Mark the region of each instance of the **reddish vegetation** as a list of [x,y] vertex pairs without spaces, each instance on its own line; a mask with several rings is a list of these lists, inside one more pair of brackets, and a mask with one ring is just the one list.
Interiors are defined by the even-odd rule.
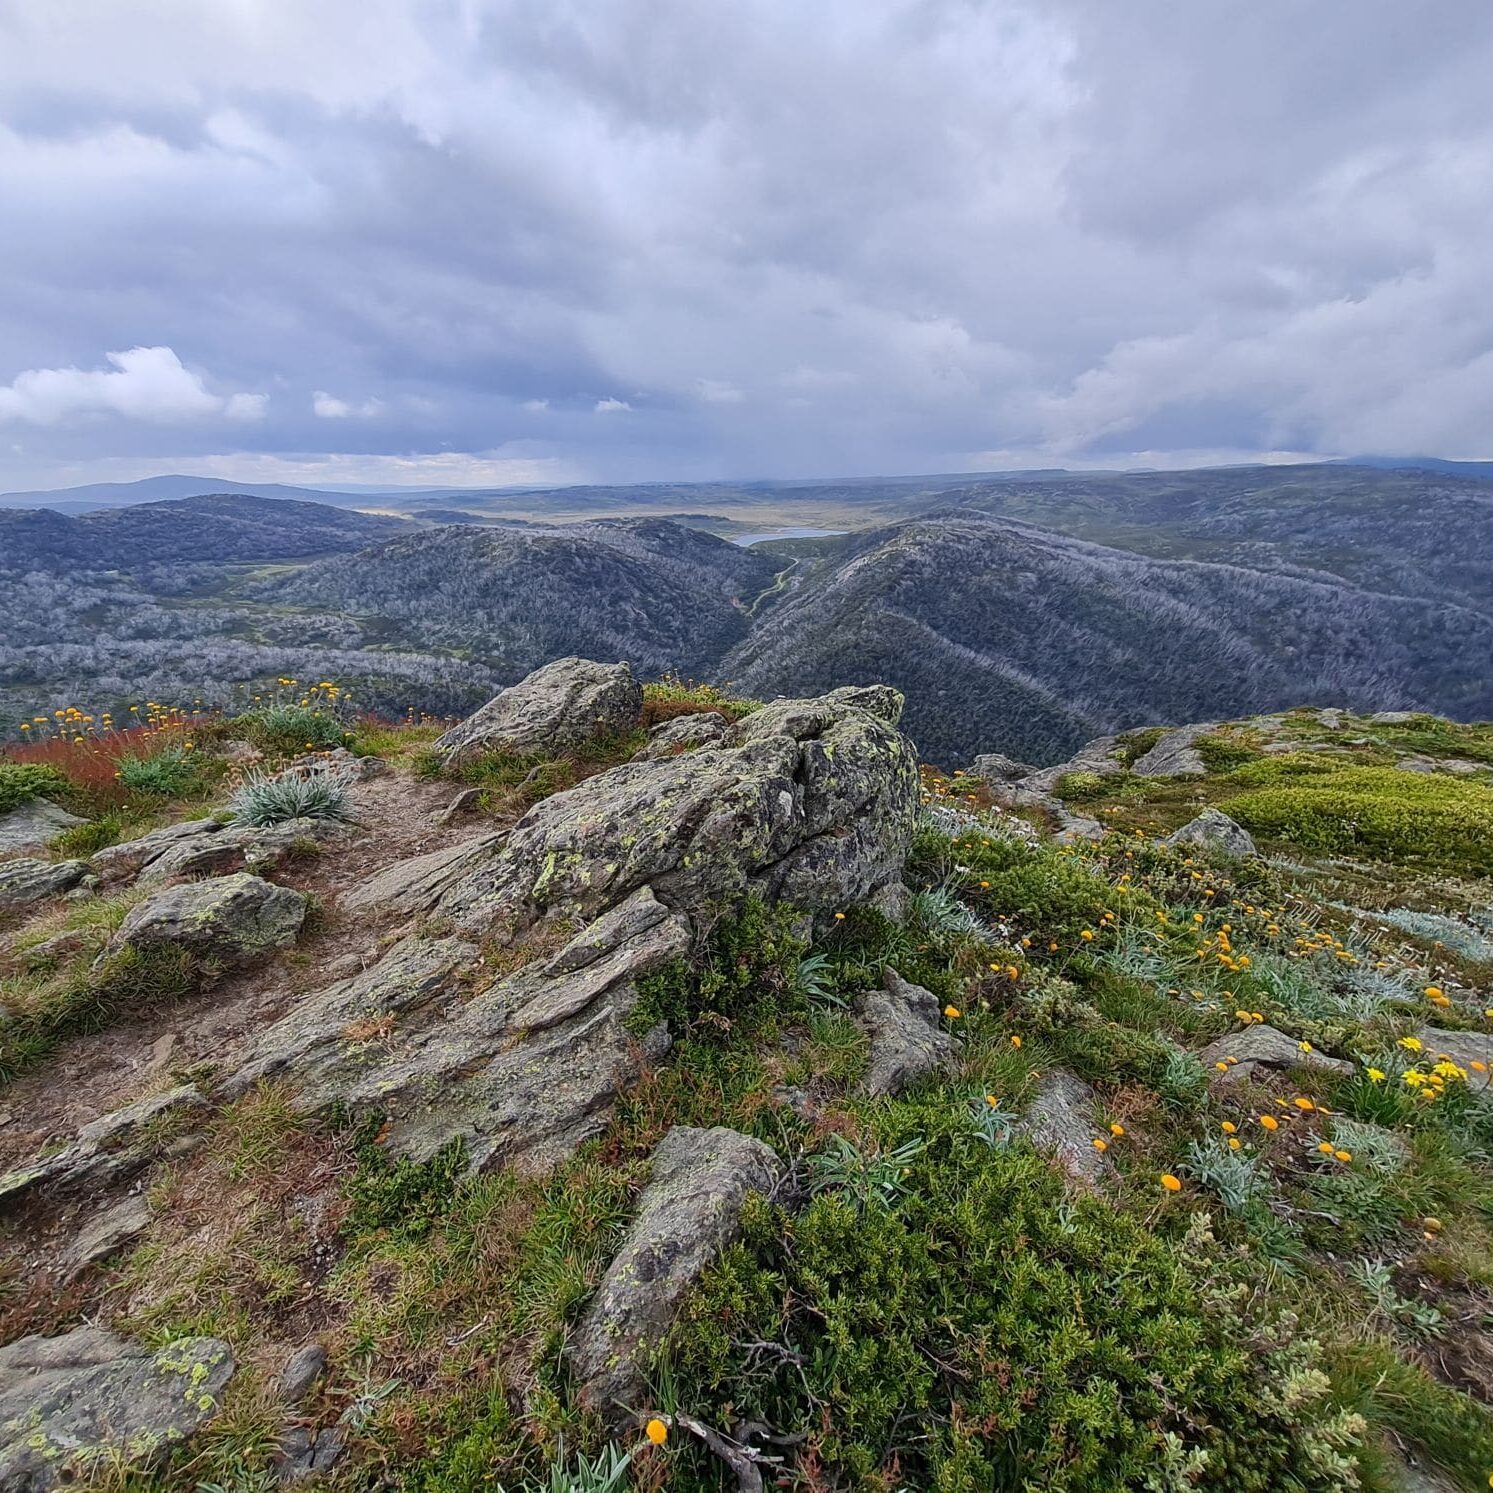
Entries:
[[26,743],[10,743],[0,749],[0,754],[10,761],[48,765],[55,768],[81,789],[108,799],[124,798],[116,779],[120,759],[127,756],[146,756],[166,744],[187,739],[183,726],[141,726],[77,738],[61,735]]

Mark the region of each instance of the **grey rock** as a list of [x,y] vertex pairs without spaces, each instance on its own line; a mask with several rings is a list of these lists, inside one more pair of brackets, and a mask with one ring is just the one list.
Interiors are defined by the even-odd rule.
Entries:
[[88,1266],[112,1255],[141,1234],[150,1224],[152,1215],[148,1200],[142,1195],[130,1195],[111,1205],[92,1218],[76,1232],[64,1251],[63,1262],[69,1273],[74,1274]]
[[138,874],[140,883],[154,884],[181,877],[225,874],[244,869],[258,874],[278,868],[308,844],[321,845],[344,840],[359,832],[351,825],[321,818],[303,817],[264,826],[228,824],[215,833],[181,840],[156,855]]
[[1107,832],[1102,822],[1090,816],[1074,813],[1061,806],[1057,812],[1059,828],[1053,837],[1054,843],[1069,844],[1081,841],[1099,841]]
[[1174,728],[1164,733],[1152,747],[1131,765],[1132,774],[1143,777],[1182,777],[1206,775],[1206,766],[1195,745],[1200,737],[1209,733],[1214,728],[1210,722]]
[[31,798],[0,816],[0,854],[45,847],[63,831],[88,822],[64,810],[50,801],[42,798]]
[[635,725],[642,708],[642,692],[626,663],[604,664],[569,656],[545,666],[503,692],[435,741],[435,750],[452,760],[486,750],[558,755],[576,749],[601,733],[626,731]]
[[1092,1143],[1100,1135],[1094,1121],[1095,1095],[1090,1086],[1072,1074],[1058,1069],[1043,1076],[1019,1126],[1038,1149],[1052,1157],[1073,1182],[1085,1187],[1098,1188],[1114,1173],[1107,1156]]
[[283,1402],[294,1405],[303,1400],[325,1373],[328,1362],[328,1352],[322,1344],[313,1342],[303,1346],[291,1354],[282,1368],[276,1382],[276,1395]]
[[1049,795],[1055,789],[1062,778],[1072,773],[1087,773],[1102,777],[1119,776],[1126,770],[1120,755],[1124,744],[1118,735],[1099,737],[1089,742],[1067,761],[1032,773],[1019,781],[1022,788]]
[[966,775],[992,785],[1011,784],[1029,777],[1039,770],[1034,767],[1000,753],[987,753],[976,756]]
[[206,1101],[196,1087],[188,1085],[143,1098],[84,1125],[69,1145],[0,1176],[0,1207],[42,1185],[62,1189],[86,1187],[95,1191],[133,1175],[145,1166],[153,1154],[152,1131],[163,1117],[202,1108]]
[[256,764],[263,760],[263,753],[250,742],[240,739],[224,740],[219,749],[220,755],[230,764],[238,766],[247,766]]
[[[1333,1058],[1316,1050],[1303,1051],[1299,1042],[1267,1024],[1255,1024],[1211,1044],[1196,1055],[1209,1072],[1210,1081],[1218,1085],[1231,1086],[1247,1079],[1258,1069],[1290,1070],[1303,1069],[1347,1076],[1354,1072],[1354,1065],[1349,1061]],[[1228,1063],[1226,1069],[1220,1070],[1215,1066],[1220,1062]]]
[[906,923],[911,908],[912,892],[902,881],[895,881],[881,888],[866,899],[865,905],[895,923]]
[[139,873],[154,860],[169,850],[190,842],[205,842],[222,834],[226,827],[225,823],[213,818],[183,821],[162,827],[138,838],[101,849],[92,856],[92,866],[107,881],[125,880]]
[[0,862],[0,912],[29,905],[66,892],[76,886],[88,872],[88,863],[81,860],[54,862],[28,858]]
[[1367,717],[1370,723],[1378,725],[1402,725],[1409,724],[1417,718],[1418,712],[1402,710],[1389,710],[1372,713]]
[[458,791],[442,810],[435,815],[436,823],[443,826],[451,824],[457,819],[477,810],[484,791],[476,787],[469,787]]
[[334,1466],[346,1450],[346,1434],[339,1426],[316,1428],[292,1427],[282,1435],[277,1474],[282,1484],[292,1484],[324,1473]]
[[1472,776],[1488,770],[1488,764],[1453,758],[1440,758],[1416,755],[1399,759],[1395,765],[1399,770],[1423,774],[1440,773],[1460,777]]
[[681,755],[686,752],[719,745],[726,739],[729,723],[720,715],[710,712],[681,716],[662,722],[651,731],[647,742],[633,760],[645,761]]
[[342,910],[375,916],[419,914],[431,908],[446,891],[461,881],[470,870],[489,861],[502,843],[502,834],[485,834],[457,845],[394,863],[340,895],[339,904]]
[[872,1096],[892,1095],[946,1064],[958,1050],[954,1038],[940,1027],[941,1007],[930,991],[905,980],[890,967],[885,973],[884,988],[863,993],[856,1002],[856,1014],[870,1038],[870,1063],[861,1087]]
[[1164,843],[1175,848],[1194,847],[1236,859],[1249,858],[1258,854],[1255,843],[1250,835],[1228,815],[1212,806],[1202,810],[1195,818],[1166,838]]
[[172,1446],[188,1438],[217,1413],[222,1393],[236,1366],[229,1345],[214,1337],[182,1338],[157,1351],[87,1325],[55,1338],[27,1337],[0,1348],[0,1487],[11,1493],[46,1493],[95,1460],[117,1456],[142,1467],[158,1464]]
[[1326,729],[1335,731],[1341,729],[1343,725],[1343,711],[1336,708],[1327,708],[1318,711],[1318,719],[1321,725]]
[[751,1192],[769,1194],[780,1176],[779,1158],[766,1144],[724,1127],[705,1129],[677,1127],[668,1132],[654,1153],[651,1178],[640,1197],[634,1221],[596,1294],[579,1321],[567,1352],[580,1384],[580,1401],[609,1418],[638,1404],[644,1395],[646,1370],[666,1338],[685,1294],[723,1247],[736,1235],[744,1202]]
[[[1487,1091],[1493,1081],[1493,1031],[1457,1031],[1425,1026],[1417,1034],[1423,1044],[1425,1057],[1432,1063],[1446,1058],[1467,1071],[1467,1084],[1473,1091]],[[1480,1071],[1471,1065],[1481,1062],[1485,1067]]]
[[[361,976],[304,999],[260,1038],[244,1067],[222,1085],[225,1096],[241,1093],[262,1078],[284,1076],[294,1088],[293,1103],[304,1113],[339,1106],[356,1114],[378,1111],[386,1117],[388,1150],[424,1161],[453,1139],[461,1139],[473,1170],[502,1161],[533,1172],[552,1166],[605,1127],[618,1094],[640,1077],[645,1061],[667,1051],[668,1033],[659,1027],[639,1041],[622,1024],[638,1002],[637,981],[683,954],[690,945],[689,923],[642,889],[584,929],[550,959],[536,961],[472,994],[464,974],[476,967],[476,949],[462,939],[409,939]],[[359,1030],[382,1023],[389,1029],[379,1040],[360,1040]]]
[[916,752],[895,727],[855,706],[822,700],[777,700],[733,726],[722,748],[658,761],[624,763],[536,804],[513,828],[498,853],[442,896],[439,906],[476,934],[522,928],[547,911],[590,916],[646,884],[665,902],[691,910],[753,892],[813,912],[843,909],[899,878],[914,828],[919,788]]
[[350,782],[366,781],[385,775],[388,771],[388,764],[384,759],[374,756],[359,756],[346,747],[340,746],[313,759],[307,766],[311,771],[332,772]]
[[899,725],[905,705],[905,698],[900,691],[887,684],[841,686],[831,690],[822,698],[837,704],[848,705],[872,714],[892,726]]
[[134,907],[111,939],[109,953],[128,948],[142,952],[166,946],[183,949],[201,960],[226,965],[241,963],[293,942],[305,918],[308,902],[305,895],[244,872],[238,874],[178,885],[156,892]]

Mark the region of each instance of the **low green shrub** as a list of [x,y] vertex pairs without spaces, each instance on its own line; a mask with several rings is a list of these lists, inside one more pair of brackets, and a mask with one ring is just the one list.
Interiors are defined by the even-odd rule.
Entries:
[[1199,737],[1193,745],[1209,773],[1225,773],[1234,771],[1247,764],[1261,759],[1262,754],[1255,748],[1235,737],[1211,733]]
[[5,813],[36,797],[56,797],[69,795],[73,790],[71,782],[57,769],[45,764],[19,763],[0,760],[0,813]]
[[148,756],[128,755],[120,758],[118,764],[118,780],[128,791],[159,797],[176,797],[189,793],[198,781],[197,765],[191,752],[182,745],[169,745]]
[[265,751],[291,757],[307,751],[327,751],[346,744],[351,736],[343,721],[335,714],[325,709],[289,704],[271,704],[236,717],[230,724],[236,733]]
[[1358,854],[1391,862],[1416,862],[1477,875],[1493,875],[1493,787],[1463,780],[1378,767],[1341,768],[1312,776],[1310,782],[1261,789],[1224,801],[1222,809],[1251,831],[1316,851]]
[[1117,786],[1118,779],[1086,771],[1076,771],[1062,774],[1055,787],[1056,796],[1064,801],[1077,802],[1090,801],[1104,796],[1107,791]]

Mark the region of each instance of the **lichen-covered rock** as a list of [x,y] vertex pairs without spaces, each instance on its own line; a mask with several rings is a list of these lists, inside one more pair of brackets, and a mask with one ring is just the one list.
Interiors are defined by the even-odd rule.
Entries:
[[674,1127],[659,1144],[653,1156],[651,1179],[640,1197],[635,1218],[598,1291],[579,1322],[567,1350],[584,1403],[608,1418],[641,1402],[650,1361],[665,1339],[685,1293],[738,1230],[742,1207],[749,1193],[770,1193],[780,1174],[779,1158],[766,1144],[724,1127],[705,1129]]
[[146,1165],[154,1153],[153,1135],[158,1123],[166,1116],[202,1108],[205,1102],[201,1093],[193,1086],[187,1085],[136,1101],[84,1125],[71,1144],[0,1176],[0,1207],[37,1187],[98,1190],[133,1175]]
[[0,912],[25,906],[65,892],[78,885],[89,871],[87,862],[80,860],[51,862],[35,859],[17,859],[0,863]]
[[930,991],[903,979],[894,969],[887,969],[883,989],[865,992],[856,1001],[856,1015],[870,1038],[870,1063],[861,1087],[871,1096],[894,1095],[911,1083],[942,1067],[958,1051],[955,1039],[940,1026],[941,1007]]
[[683,954],[689,946],[689,924],[642,889],[585,928],[552,957],[538,960],[471,993],[478,950],[460,938],[409,939],[363,974],[305,999],[261,1036],[245,1065],[222,1086],[222,1095],[239,1094],[263,1078],[286,1078],[298,1109],[309,1112],[337,1106],[356,1114],[377,1111],[386,1117],[385,1143],[392,1152],[422,1161],[458,1138],[473,1169],[499,1160],[537,1171],[552,1165],[604,1128],[617,1095],[640,1076],[644,1061],[667,1051],[667,1032],[657,1029],[640,1041],[623,1026],[638,1001],[637,981]]
[[899,877],[911,841],[919,791],[916,752],[904,736],[877,714],[828,698],[776,701],[733,725],[722,748],[667,759],[623,764],[536,804],[509,833],[498,852],[443,895],[439,906],[474,934],[523,928],[551,909],[591,916],[646,884],[671,905],[691,910],[753,892],[811,912],[841,910]]
[[905,707],[905,696],[892,686],[878,683],[869,685],[853,685],[841,686],[831,690],[822,698],[835,704],[848,705],[865,711],[894,726],[899,724]]
[[1211,1044],[1196,1055],[1209,1072],[1211,1082],[1226,1086],[1241,1082],[1253,1075],[1257,1068],[1284,1070],[1299,1068],[1346,1076],[1353,1074],[1354,1067],[1351,1062],[1330,1057],[1266,1024],[1257,1023]]
[[488,861],[502,842],[501,834],[486,834],[431,853],[395,862],[341,894],[338,905],[345,911],[368,915],[398,914],[408,916],[427,910],[471,869]]
[[1075,1183],[1088,1188],[1100,1187],[1112,1174],[1112,1166],[1104,1152],[1094,1145],[1095,1138],[1103,1139],[1095,1125],[1095,1095],[1090,1086],[1073,1074],[1058,1069],[1042,1076],[1033,1098],[1021,1120],[1021,1127],[1037,1149],[1050,1156]]
[[106,882],[126,880],[141,872],[156,859],[171,850],[190,844],[205,844],[221,835],[227,826],[226,822],[211,818],[177,822],[154,830],[143,836],[98,850],[91,858],[94,869]]
[[320,818],[303,817],[263,826],[228,823],[215,833],[179,839],[151,859],[139,873],[138,880],[148,885],[191,876],[221,875],[242,869],[257,873],[278,868],[307,845],[320,846],[351,837],[358,832],[350,825]]
[[9,1493],[41,1493],[72,1481],[92,1464],[117,1459],[129,1465],[149,1467],[161,1461],[172,1446],[188,1438],[217,1413],[222,1393],[236,1367],[229,1344],[210,1337],[182,1338],[156,1351],[96,1327],[84,1326],[55,1338],[25,1337],[0,1349],[0,1488]]
[[576,749],[601,733],[624,733],[636,724],[642,708],[642,692],[627,663],[603,664],[576,657],[555,660],[509,688],[437,739],[434,749],[452,761],[484,750],[557,755]]
[[199,959],[225,965],[240,963],[293,942],[304,920],[308,902],[306,895],[247,873],[237,874],[174,886],[153,894],[133,908],[110,941],[108,953],[128,948],[141,952],[165,946],[183,949]]
[[1206,765],[1196,746],[1197,740],[1213,728],[1210,722],[1174,728],[1165,732],[1150,749],[1133,763],[1130,770],[1134,775],[1144,777],[1187,777],[1206,776]]
[[643,761],[675,756],[702,748],[722,744],[728,732],[728,722],[719,714],[707,712],[676,717],[661,723],[653,729],[646,744],[635,755],[634,760]]
[[1217,808],[1209,807],[1204,809],[1193,819],[1166,838],[1165,843],[1175,848],[1194,847],[1235,859],[1249,858],[1258,855],[1256,844],[1247,831],[1229,816]]
[[65,830],[87,822],[43,798],[31,798],[0,816],[0,853],[43,848]]

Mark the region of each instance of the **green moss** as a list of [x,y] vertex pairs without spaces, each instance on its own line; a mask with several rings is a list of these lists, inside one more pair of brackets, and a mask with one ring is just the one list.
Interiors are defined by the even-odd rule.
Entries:
[[1262,755],[1257,749],[1237,737],[1214,733],[1200,736],[1193,745],[1209,773],[1224,773],[1233,771],[1246,764],[1260,759]]
[[1493,875],[1493,786],[1436,775],[1409,773],[1390,768],[1354,767],[1310,772],[1308,781],[1266,788],[1226,800],[1220,807],[1251,831],[1312,850],[1356,854],[1397,863],[1413,863],[1479,875]]

